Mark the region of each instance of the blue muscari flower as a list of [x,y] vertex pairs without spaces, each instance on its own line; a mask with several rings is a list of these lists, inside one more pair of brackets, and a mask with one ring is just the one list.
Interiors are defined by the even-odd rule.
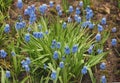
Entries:
[[84,6],[83,5],[83,1],[80,1],[79,4],[80,7]]
[[29,34],[25,34],[25,38],[24,38],[26,42],[29,42],[30,40],[30,34],[28,33]]
[[84,22],[82,23],[82,27],[85,27],[86,29],[87,25],[88,27],[91,22],[89,21]]
[[30,69],[29,65],[25,65],[25,67],[24,67],[27,73],[28,72],[30,71]]
[[15,56],[16,54],[13,50],[11,53],[12,56]]
[[100,69],[104,70],[106,67],[106,65],[103,61],[100,65]]
[[30,16],[29,21],[31,24],[36,21],[36,15],[33,11]]
[[67,27],[67,23],[65,21],[62,25],[62,28],[66,29],[65,28]]
[[89,5],[88,5],[85,10],[86,10],[86,12],[90,11],[91,9]]
[[81,69],[81,73],[85,75],[87,72],[87,66],[84,66],[82,70]]
[[106,18],[105,17],[101,19],[101,24],[105,25],[106,23]]
[[62,56],[62,60],[64,61],[66,59],[65,56]]
[[65,54],[69,55],[70,54],[70,50],[69,46],[66,46],[64,50]]
[[49,32],[48,29],[47,31],[45,31],[46,36]]
[[29,13],[28,9],[25,9],[24,11],[24,15],[28,15]]
[[89,29],[93,29],[95,25],[96,24],[90,23],[88,26]]
[[18,0],[17,5],[17,6],[20,10],[23,6],[23,4],[22,0]]
[[56,61],[58,59],[59,55],[57,51],[55,51],[53,55],[53,57]]
[[44,69],[48,68],[47,67],[46,63],[45,65],[44,63]]
[[72,22],[72,18],[70,17],[68,17],[68,22]]
[[11,74],[10,76],[10,71],[6,70],[6,78],[10,78]]
[[32,30],[29,26],[27,30],[29,32]]
[[24,28],[26,26],[26,22],[24,21],[20,22],[21,24],[21,28]]
[[86,28],[87,27],[86,22],[84,22],[81,24],[83,25],[81,26]]
[[101,79],[101,83],[107,83],[106,77],[104,76],[102,76]]
[[88,50],[87,50],[89,54],[91,54],[93,50],[94,45],[91,45]]
[[21,21],[23,22],[16,22],[15,28],[17,29],[15,30],[19,30],[25,27],[26,25],[25,21]]
[[100,41],[101,39],[101,34],[98,33],[95,37],[96,39],[96,41]]
[[78,51],[78,45],[76,43],[72,48],[72,52],[75,53]]
[[31,5],[31,9],[34,13],[35,11],[35,5],[33,5],[35,4]]
[[53,7],[54,6],[53,1],[50,1],[49,3],[50,7]]
[[81,17],[79,16],[76,21],[79,23],[81,22]]
[[64,68],[64,62],[63,61],[59,63],[59,67],[62,68]]
[[54,49],[55,47],[54,43],[53,45],[52,43],[51,48]]
[[116,46],[117,45],[117,41],[114,37],[114,39],[112,39],[111,44],[112,46]]
[[38,38],[43,38],[43,32],[38,32]]
[[57,48],[59,49],[61,47],[61,43],[59,42],[57,42],[56,47]]
[[56,71],[52,71],[51,76],[52,79],[55,80],[57,76],[56,73]]
[[72,13],[74,11],[73,6],[69,6],[69,13]]
[[47,5],[46,4],[42,4],[39,8],[40,13],[43,15],[44,15],[46,10],[47,10]]
[[52,44],[51,47],[53,50],[56,46],[56,40],[54,40],[56,39],[52,40]]
[[93,12],[94,11],[90,10],[86,12],[86,20],[90,20],[93,16]]
[[101,54],[103,51],[104,50],[98,49],[97,52],[99,54]]
[[20,26],[19,22],[16,22],[15,26],[16,30],[20,30]]
[[52,44],[56,45],[56,43],[57,43],[55,39],[53,41],[52,39]]
[[25,68],[25,65],[28,65],[25,60],[23,60],[21,61],[22,67],[23,68]]
[[29,57],[27,57],[26,60],[22,60],[22,62],[21,60],[22,68],[24,68],[27,72],[30,71],[30,67],[29,66],[31,62]]
[[6,24],[4,30],[5,33],[8,33],[10,31],[10,27],[9,24]]
[[32,10],[31,6],[28,6],[27,10],[29,11],[27,12],[29,16],[30,16],[33,11]]
[[76,10],[76,14],[79,15],[81,12],[79,8],[77,6]]
[[59,11],[61,8],[59,4],[56,6],[56,10]]
[[1,58],[5,58],[7,55],[7,54],[4,50],[0,50],[0,54]]
[[44,36],[43,37],[43,32],[33,32],[33,36],[36,38],[43,38]]
[[59,10],[58,13],[59,16],[62,16],[62,10]]
[[32,62],[31,61],[29,57],[26,57],[26,62],[28,65]]
[[47,5],[46,4],[42,4],[42,6],[43,6],[46,11],[47,9]]
[[21,22],[23,20],[21,15],[19,15],[18,18],[19,21]]
[[78,15],[76,13],[74,16],[75,21],[77,21],[78,17]]
[[113,27],[112,30],[113,34],[114,33],[117,31],[116,27]]
[[39,24],[38,27],[41,31],[42,29],[42,25]]
[[104,30],[103,26],[102,26],[98,24],[98,31],[101,32]]

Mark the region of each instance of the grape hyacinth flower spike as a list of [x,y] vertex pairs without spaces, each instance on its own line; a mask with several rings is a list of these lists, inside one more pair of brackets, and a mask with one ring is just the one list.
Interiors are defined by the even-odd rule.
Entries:
[[17,5],[17,6],[20,10],[21,8],[22,10],[23,4],[22,0],[18,0]]

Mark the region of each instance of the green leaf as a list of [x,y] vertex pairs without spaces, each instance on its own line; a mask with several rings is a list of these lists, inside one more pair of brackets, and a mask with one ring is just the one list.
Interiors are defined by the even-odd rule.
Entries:
[[88,68],[89,73],[92,83],[96,83],[96,81],[91,69],[92,68]]
[[0,67],[1,69],[1,83],[5,83],[5,73],[2,67]]
[[31,76],[28,76],[24,78],[20,83],[26,83],[30,77]]

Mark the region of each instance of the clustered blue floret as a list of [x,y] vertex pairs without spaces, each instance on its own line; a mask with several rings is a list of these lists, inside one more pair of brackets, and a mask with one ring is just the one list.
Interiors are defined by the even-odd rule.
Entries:
[[26,59],[21,61],[22,67],[23,68],[27,71],[25,72],[29,72],[30,70],[30,66],[29,68],[31,61],[29,57],[26,57]]
[[87,75],[87,71],[88,67],[86,66],[84,66],[81,71],[81,73],[85,75],[86,73]]
[[86,20],[90,20],[93,16],[94,14],[92,9],[88,6],[87,5],[86,12]]
[[103,51],[104,50],[98,49],[97,52],[99,54],[101,54]]
[[20,10],[21,8],[22,10],[23,4],[22,0],[18,0],[17,5],[17,6]]
[[103,75],[101,78],[101,83],[107,83],[106,77]]
[[33,32],[33,36],[36,38],[40,39],[44,37],[44,36],[43,32]]
[[117,45],[117,41],[114,37],[111,42],[112,47],[113,46],[116,46]]
[[51,8],[55,5],[54,4],[53,1],[50,1],[49,4]]
[[101,24],[104,25],[106,24],[106,18],[105,17],[101,19]]
[[116,27],[113,27],[112,30],[113,34],[114,33],[117,31]]
[[67,23],[65,21],[62,25],[62,28],[66,29],[65,28],[67,27]]
[[70,50],[69,46],[65,46],[64,53],[68,55],[70,54]]
[[26,22],[24,21],[20,22],[16,22],[15,28],[17,29],[15,30],[19,30],[25,27],[26,26]]
[[90,55],[93,51],[94,45],[91,45],[88,50],[87,50]]
[[78,15],[82,12],[80,10],[77,6],[75,14],[76,13]]
[[9,33],[10,31],[10,25],[8,24],[6,24],[4,30],[5,33]]
[[26,36],[24,38],[26,42],[29,42],[30,40],[30,34],[28,33],[24,35]]
[[100,65],[100,69],[104,70],[106,67],[106,63],[102,62]]
[[73,6],[69,6],[69,13],[72,13],[74,11]]
[[35,10],[35,5],[31,5],[30,7],[29,5],[27,9],[26,10],[25,8],[24,15],[28,15],[29,17],[29,23],[32,24],[36,21],[36,16],[35,12],[36,8]]
[[72,48],[72,53],[76,53],[78,50],[78,45],[76,43]]
[[101,39],[101,34],[99,33],[95,36],[96,40],[96,41],[100,41]]
[[39,8],[40,13],[43,15],[44,15],[47,9],[47,5],[46,4],[42,4]]
[[10,78],[11,74],[10,75],[10,71],[6,70],[6,78]]
[[60,69],[61,68],[64,68],[64,62],[62,60],[59,64]]
[[13,50],[11,53],[12,56],[15,56],[16,54]]
[[57,60],[59,58],[59,54],[56,50],[53,55],[53,59]]
[[1,50],[0,51],[0,56],[1,58],[5,58],[7,55],[7,51],[6,53],[3,49]]
[[52,79],[55,80],[57,76],[57,75],[56,71],[52,71],[51,76]]
[[98,25],[98,31],[101,32],[104,30],[103,26],[99,24]]
[[52,43],[51,48],[54,49],[55,48],[60,49],[61,45],[61,43],[60,42],[56,42],[55,38],[53,41],[52,39]]

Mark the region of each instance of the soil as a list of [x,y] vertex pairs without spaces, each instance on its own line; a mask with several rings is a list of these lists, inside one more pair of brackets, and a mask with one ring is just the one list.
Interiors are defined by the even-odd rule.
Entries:
[[[117,4],[117,0],[91,0],[92,2],[91,6],[94,11],[95,15],[94,20],[99,19],[103,18],[101,17],[106,17],[107,19],[107,25],[110,27],[106,27],[108,31],[111,31],[111,29],[111,28],[116,27],[118,32],[114,33],[111,32],[111,35],[107,42],[106,43],[105,50],[111,50],[104,61],[107,65],[107,66],[106,70],[102,71],[100,69],[98,64],[98,67],[95,69],[95,73],[94,74],[97,79],[97,83],[99,83],[100,79],[100,78],[103,74],[106,75],[108,83],[116,82],[120,82],[120,9],[118,9]],[[50,1],[48,0],[23,0],[25,1],[24,6],[22,11],[18,10],[16,7],[16,1],[18,0],[14,0],[14,3],[13,4],[9,10],[11,20],[9,21],[10,23],[16,21],[18,16],[18,13],[23,14],[24,11],[23,11],[28,5],[35,4],[37,8],[38,6],[39,8],[39,5],[43,3],[47,3]],[[117,38],[118,41],[118,45],[116,47],[112,47],[110,42],[111,42],[112,37],[113,38]],[[85,75],[85,79],[84,78],[83,83],[90,83],[90,82],[90,78],[86,76]],[[73,1],[75,0],[70,0],[70,4],[76,5],[76,4],[78,1],[77,0]],[[61,0],[52,0],[54,1],[61,4]],[[27,19],[26,17],[23,18]],[[116,48],[117,50],[117,51],[115,50]],[[86,80],[88,78],[89,80]]]

